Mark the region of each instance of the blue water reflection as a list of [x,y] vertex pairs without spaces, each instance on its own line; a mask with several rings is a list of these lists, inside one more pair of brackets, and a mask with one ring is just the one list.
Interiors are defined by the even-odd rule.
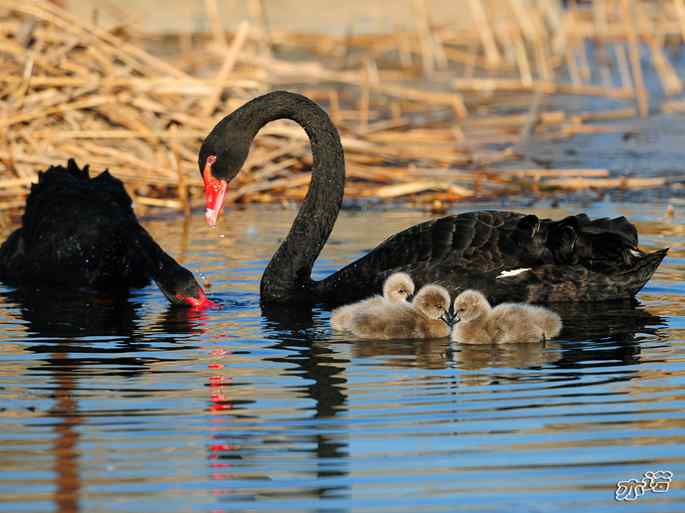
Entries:
[[[208,230],[199,215],[186,227],[177,219],[149,222],[148,227],[166,248],[210,282],[209,295],[221,305],[217,309],[198,312],[170,308],[155,287],[133,292],[128,298],[76,297],[0,287],[0,511],[102,512],[107,511],[362,511],[608,511],[628,507],[615,501],[616,483],[655,470],[672,470],[675,484],[666,494],[647,493],[630,506],[631,511],[683,511],[685,499],[680,483],[685,471],[685,363],[683,347],[685,340],[685,233],[680,222],[662,218],[663,205],[599,204],[582,208],[592,214],[626,215],[637,219],[645,248],[673,247],[671,254],[635,302],[556,307],[566,323],[561,337],[544,345],[466,348],[446,341],[356,341],[331,333],[325,309],[261,309],[257,295],[259,275],[292,220],[295,211],[249,209],[229,214],[218,230]],[[354,258],[386,236],[427,217],[422,211],[344,212],[315,271],[321,276]],[[537,214],[558,217],[577,211],[570,207],[532,209]]]

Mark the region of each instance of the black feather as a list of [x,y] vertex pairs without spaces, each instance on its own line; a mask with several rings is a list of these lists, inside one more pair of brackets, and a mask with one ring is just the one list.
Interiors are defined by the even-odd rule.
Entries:
[[[482,290],[494,302],[509,300],[534,302],[557,301],[597,301],[632,297],[649,279],[665,255],[667,250],[636,257],[637,231],[625,218],[591,220],[584,213],[557,221],[511,212],[480,211],[445,217],[416,225],[390,237],[365,256],[313,286],[316,296],[324,301],[337,304],[355,300],[381,290],[384,279],[391,273],[401,271],[409,273],[418,287],[435,281],[455,294],[467,288]],[[500,277],[501,272],[528,267],[532,270],[510,277]]]
[[200,289],[191,273],[179,265],[161,249],[138,222],[132,208],[132,202],[122,183],[106,171],[90,179],[88,165],[81,169],[71,158],[65,166],[53,166],[39,175],[39,182],[33,185],[27,201],[21,227],[12,233],[0,248],[0,280],[14,285],[78,289],[84,288],[109,292],[127,291],[130,287],[143,287],[153,278],[167,295],[177,292]]

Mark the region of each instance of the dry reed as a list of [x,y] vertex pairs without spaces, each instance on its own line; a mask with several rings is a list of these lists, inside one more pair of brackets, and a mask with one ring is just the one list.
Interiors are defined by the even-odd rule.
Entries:
[[[116,33],[80,23],[63,9],[44,1],[0,0],[0,210],[17,210],[38,170],[73,157],[97,170],[107,168],[124,180],[138,207],[171,208],[186,212],[203,201],[196,157],[203,136],[222,117],[251,97],[279,87],[309,93],[327,109],[341,131],[348,161],[347,197],[408,198],[423,202],[471,200],[531,190],[537,191],[668,186],[669,180],[610,177],[606,170],[493,170],[493,166],[521,158],[520,149],[536,136],[562,139],[576,134],[632,130],[614,121],[647,114],[650,100],[642,75],[639,49],[647,48],[667,94],[680,93],[683,83],[662,49],[666,38],[685,38],[685,8],[682,0],[655,2],[595,0],[593,8],[562,10],[557,0],[509,2],[509,16],[495,18],[484,0],[468,0],[475,26],[467,31],[432,24],[427,1],[415,0],[416,23],[413,31],[341,38],[272,32],[266,26],[263,1],[250,2],[253,22],[243,21],[234,35],[225,34],[218,19],[216,0],[206,0],[211,30],[208,34],[180,34],[163,44],[176,50],[163,59],[153,50],[161,45],[155,38],[120,30]],[[277,201],[301,198],[311,164],[304,132],[290,122],[277,122],[262,131],[228,199],[243,202]],[[571,115],[558,110],[545,110],[542,97],[553,94],[601,96],[636,104],[608,111]],[[498,93],[530,94],[531,104],[512,114],[498,114]],[[601,56],[616,55],[614,67],[602,62],[600,81],[593,78],[586,48],[591,42],[601,46]],[[682,111],[681,104],[670,102],[667,109]]]

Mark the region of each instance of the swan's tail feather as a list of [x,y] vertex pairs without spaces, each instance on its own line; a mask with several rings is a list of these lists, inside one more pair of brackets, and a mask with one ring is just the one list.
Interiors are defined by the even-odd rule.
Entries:
[[650,253],[644,254],[636,259],[635,265],[628,269],[616,274],[616,278],[622,279],[633,296],[639,292],[651,278],[658,267],[669,251],[669,248],[664,248]]
[[599,235],[603,236],[610,234],[614,237],[621,239],[627,245],[636,248],[638,244],[638,233],[636,227],[623,216],[616,218],[602,218],[589,221],[580,227],[581,233],[592,235]]

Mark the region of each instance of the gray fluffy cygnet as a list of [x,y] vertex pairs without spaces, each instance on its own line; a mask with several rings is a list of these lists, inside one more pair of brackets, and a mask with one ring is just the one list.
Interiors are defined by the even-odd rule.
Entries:
[[358,337],[368,339],[415,339],[440,338],[449,336],[449,327],[444,319],[449,309],[450,303],[450,296],[446,289],[437,285],[426,285],[419,290],[411,304],[393,303],[388,302],[379,304],[374,304],[355,313],[350,319],[348,330]]
[[381,305],[386,303],[403,304],[408,304],[407,299],[415,292],[415,285],[409,274],[398,272],[390,275],[385,281],[383,287],[383,296],[377,295],[371,297],[333,310],[331,317],[331,324],[333,329],[341,331],[349,330],[352,317],[357,313],[362,311],[371,306]]
[[503,303],[493,308],[482,293],[474,290],[466,290],[455,298],[453,308],[455,316],[459,321],[455,326],[452,333],[452,340],[465,344],[512,343],[530,343],[543,341],[555,337],[560,333],[562,326],[561,318],[555,313],[545,308],[526,304]]

